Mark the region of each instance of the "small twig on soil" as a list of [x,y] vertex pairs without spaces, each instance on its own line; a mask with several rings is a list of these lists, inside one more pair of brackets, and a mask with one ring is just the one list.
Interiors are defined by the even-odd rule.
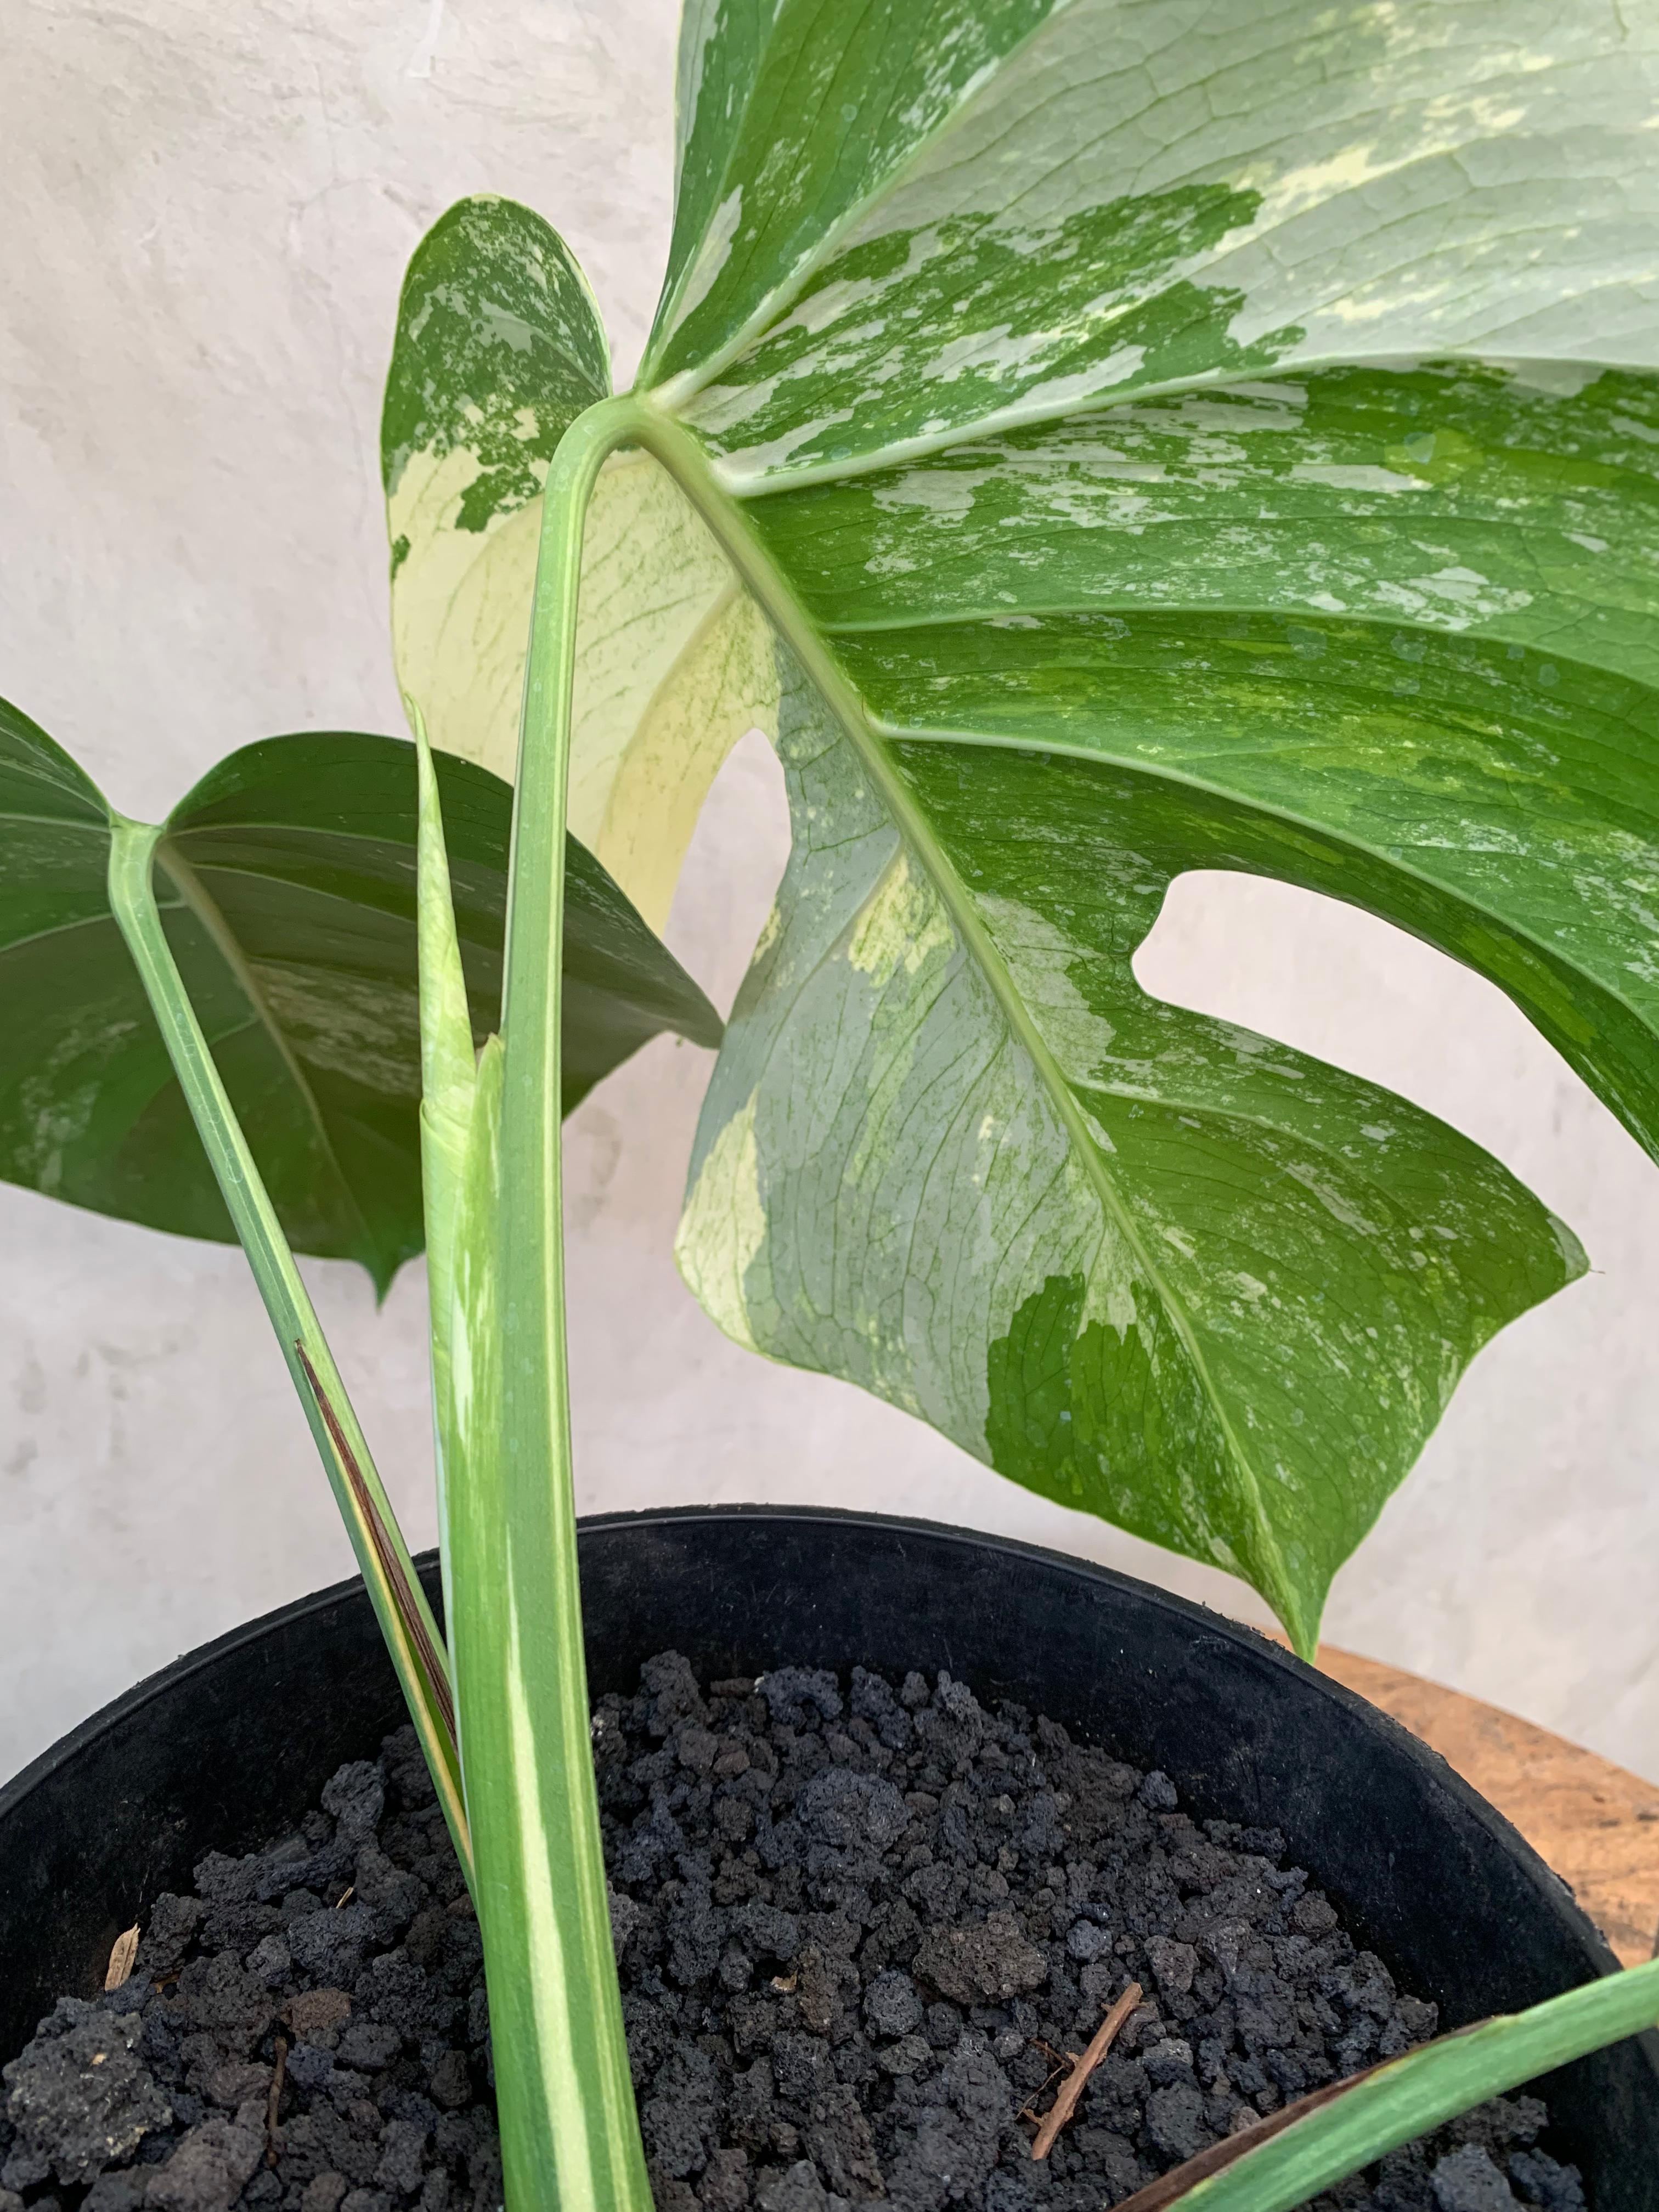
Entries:
[[266,2145],[264,2156],[267,2166],[274,2167],[278,2160],[276,2134],[279,2103],[284,2082],[288,2044],[280,2035],[274,2039],[275,2058],[272,2080],[268,2097],[265,2125]]
[[347,1887],[337,1901],[335,1910],[340,1910],[349,1903],[355,1893],[355,1884]]
[[104,1984],[105,1991],[112,1991],[123,1987],[131,1976],[138,1948],[140,1930],[136,1923],[118,1936],[110,1954]]
[[1110,2008],[1085,2052],[1073,2060],[1073,2069],[1060,2087],[1054,2103],[1039,2127],[1031,2151],[1032,2160],[1046,2160],[1060,2132],[1072,2116],[1090,2076],[1103,2061],[1125,2023],[1142,2001],[1143,1992],[1140,1984],[1133,1981]]

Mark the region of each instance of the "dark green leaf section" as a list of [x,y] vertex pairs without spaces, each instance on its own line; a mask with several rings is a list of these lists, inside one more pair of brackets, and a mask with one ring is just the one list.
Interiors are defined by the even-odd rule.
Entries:
[[[1061,1504],[1087,1510],[1160,1545],[1212,1563],[1219,1557],[1265,1583],[1305,1639],[1316,1621],[1332,1565],[1317,1543],[1306,1544],[1301,1514],[1281,1512],[1272,1532],[1289,1557],[1290,1574],[1276,1583],[1260,1536],[1237,1504],[1237,1472],[1227,1468],[1225,1451],[1207,1452],[1200,1390],[1171,1393],[1167,1370],[1179,1364],[1169,1351],[1086,1313],[1088,1285],[1081,1271],[1048,1276],[1018,1304],[1006,1334],[990,1340],[987,1366],[986,1446],[995,1471]],[[1376,1484],[1366,1466],[1327,1483],[1342,1520],[1358,1530],[1374,1518]],[[1154,1469],[1203,1467],[1200,1481],[1158,1480]]]
[[977,82],[1053,12],[1054,0],[779,0],[769,29],[756,26],[757,9],[730,0],[722,7],[694,9],[687,24],[681,95],[700,82],[674,240],[679,280],[666,292],[640,380],[652,383],[698,366],[722,350],[768,300],[785,292],[809,256],[893,175],[929,132],[942,125]]
[[[422,1243],[418,1124],[420,1085],[416,924],[416,780],[412,746],[402,739],[335,733],[268,739],[229,756],[174,810],[158,854],[157,891],[169,942],[289,1242],[301,1252],[360,1260],[382,1290]],[[184,1234],[228,1241],[231,1225],[105,896],[109,818],[96,792],[43,732],[9,708],[0,718],[0,956],[9,1022],[0,1069],[0,1176],[94,1210]],[[589,854],[571,840],[568,864],[565,1109],[651,1036],[667,1028],[712,1046],[721,1032],[713,1010]],[[498,1026],[511,798],[507,787],[470,763],[439,760],[456,912],[476,1036]]]
[[[1124,1361],[1108,1323],[1085,1321],[1088,1285],[1079,1270],[1048,1277],[1018,1304],[1006,1334],[992,1340],[988,1350],[986,1440],[993,1467],[1032,1489],[1072,1505],[1099,1489],[1101,1474],[1134,1463],[1146,1449],[1167,1449],[1167,1439],[1128,1434],[1129,1422],[1158,1421],[1159,1407],[1144,1385],[1131,1396],[1122,1389]],[[1176,1516],[1160,1513],[1158,1540],[1168,1544]],[[1115,1395],[1102,1386],[1109,1374],[1118,1387]]]
[[[610,365],[603,330],[582,274],[556,231],[535,213],[511,201],[482,196],[456,204],[422,239],[405,274],[381,423],[382,475],[390,498],[412,454],[441,458],[459,447],[476,456],[477,467],[451,526],[476,532],[538,495],[547,465],[569,422],[609,391]],[[394,544],[394,569],[404,556]]]
[[156,1088],[166,1058],[139,981],[109,911],[106,886],[110,842],[108,811],[100,793],[49,737],[19,710],[0,702],[0,996],[5,1008],[4,1045],[0,1053],[0,1175],[37,1189],[88,1204],[85,1192],[102,1187],[101,1170]]

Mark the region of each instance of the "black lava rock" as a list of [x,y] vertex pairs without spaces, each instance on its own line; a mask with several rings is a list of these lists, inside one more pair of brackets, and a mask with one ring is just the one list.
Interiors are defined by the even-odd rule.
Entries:
[[[1398,1990],[1383,1961],[1356,1945],[1275,1831],[1188,1818],[1168,1776],[1135,1771],[1012,1705],[988,1711],[962,1681],[796,1668],[703,1686],[676,1653],[647,1662],[637,1696],[600,1700],[593,1735],[624,2016],[658,2212],[838,2212],[882,2197],[902,2212],[1099,2212],[1255,2117],[1436,2032],[1434,2008]],[[296,1832],[240,1860],[210,1854],[191,1896],[155,1899],[128,1986],[88,2002],[65,1997],[8,2067],[0,2118],[0,2212],[495,2212],[501,2187],[479,1931],[411,1731],[402,1730],[375,1760],[342,1767]],[[1495,2102],[1316,2200],[1321,2212],[1587,2212],[1580,2177],[1540,2147],[1545,2108],[1521,2097]],[[1079,2049],[1131,1980],[1145,1993],[1048,2160],[1032,2161],[1030,2112],[1051,2100],[1056,2053]]]

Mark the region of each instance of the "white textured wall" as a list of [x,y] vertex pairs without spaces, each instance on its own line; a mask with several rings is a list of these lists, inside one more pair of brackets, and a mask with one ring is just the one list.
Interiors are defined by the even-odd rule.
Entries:
[[[153,0],[131,11],[80,0],[9,0],[0,91],[0,203],[8,210],[7,280],[0,308],[0,686],[72,749],[127,811],[159,813],[226,749],[300,726],[399,727],[385,635],[384,544],[373,459],[380,386],[401,270],[421,231],[457,195],[487,186],[528,199],[562,228],[592,276],[625,368],[652,307],[667,221],[673,0]],[[1494,993],[1381,926],[1270,885],[1193,878],[1180,886],[1140,968],[1146,981],[1396,1085],[1487,1142],[1578,1228],[1600,1271],[1484,1355],[1422,1465],[1337,1588],[1333,1637],[1496,1698],[1659,1776],[1659,1513],[1650,1474],[1659,1425],[1659,1176]],[[213,1632],[349,1570],[349,1555],[239,1255],[169,1240],[0,1188],[0,1775],[137,1676]],[[570,1126],[573,1327],[584,1506],[760,1498],[838,1501],[954,1519],[1086,1552],[1248,1611],[1241,1589],[1012,1490],[918,1426],[842,1386],[763,1364],[721,1340],[679,1286],[667,1250],[706,1056],[662,1043],[589,1100]],[[781,791],[770,755],[750,738],[716,789],[673,920],[676,947],[725,1005],[783,858]],[[377,1317],[366,1282],[344,1267],[307,1270],[414,1541],[430,1540],[422,1280],[410,1268]]]

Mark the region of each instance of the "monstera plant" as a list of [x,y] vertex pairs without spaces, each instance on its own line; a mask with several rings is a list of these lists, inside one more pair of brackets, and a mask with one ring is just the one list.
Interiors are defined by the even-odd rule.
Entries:
[[[504,1865],[520,1908],[491,1985],[522,1989],[513,2028],[561,2197],[638,2189],[637,2154],[582,2152],[623,2075],[559,2010],[578,1958],[605,1978],[595,1858],[565,1789],[580,1726],[556,1257],[556,884],[522,856],[556,853],[565,823],[659,925],[702,798],[734,738],[758,723],[786,769],[794,848],[707,1095],[677,1249],[685,1280],[731,1336],[774,1358],[850,1379],[922,1418],[1016,1481],[1251,1579],[1308,1652],[1329,1582],[1412,1463],[1468,1359],[1502,1325],[1583,1271],[1575,1237],[1477,1146],[1398,1098],[1261,1038],[1148,998],[1130,964],[1175,877],[1195,867],[1263,872],[1368,908],[1496,981],[1651,1149],[1659,1129],[1652,616],[1659,590],[1659,330],[1651,258],[1659,191],[1645,150],[1659,21],[1650,9],[1179,8],[1164,0],[701,1],[682,28],[676,222],[663,296],[632,392],[611,397],[603,325],[578,265],[541,217],[504,199],[465,201],[422,241],[405,280],[382,432],[399,673],[436,746],[516,777],[519,848],[503,1069],[460,1074],[454,1183],[513,1192],[495,1238],[463,1207],[478,1289],[470,1336],[493,1345],[508,1382],[476,1437],[450,1439],[476,1501],[497,1470],[499,1540],[483,1581],[512,1595],[513,1638],[457,1632],[463,1711],[488,1713]],[[558,2124],[551,2079],[585,2082],[583,2130]],[[548,1948],[536,1963],[523,1899],[545,1875]]]
[[[775,1358],[847,1378],[919,1416],[1015,1481],[1250,1579],[1309,1653],[1329,1582],[1407,1471],[1475,1351],[1586,1264],[1572,1234],[1473,1143],[1376,1086],[1142,992],[1131,965],[1174,878],[1195,868],[1260,872],[1366,907],[1496,981],[1650,1149],[1659,1148],[1659,318],[1652,0],[1195,7],[1169,0],[690,0],[680,49],[678,200],[663,300],[632,392],[614,397],[599,309],[558,234],[510,201],[465,200],[422,242],[404,283],[383,422],[396,650],[417,740],[285,738],[234,757],[158,831],[124,822],[32,724],[7,721],[3,967],[22,1010],[0,1079],[3,1172],[88,1205],[246,1244],[371,1584],[481,1912],[510,2204],[632,2209],[649,2203],[611,1961],[576,1589],[560,1244],[559,1117],[587,1084],[657,1029],[715,1041],[714,1013],[655,941],[703,798],[734,739],[758,724],[786,769],[794,847],[704,1103],[677,1250],[687,1283],[731,1336]],[[1218,2149],[1155,2197],[1222,2212],[1279,2212],[1462,2106],[1659,2017],[1659,1965],[1406,2057]],[[450,1650],[431,1622],[289,1249],[353,1255],[384,1281],[425,1234]]]

